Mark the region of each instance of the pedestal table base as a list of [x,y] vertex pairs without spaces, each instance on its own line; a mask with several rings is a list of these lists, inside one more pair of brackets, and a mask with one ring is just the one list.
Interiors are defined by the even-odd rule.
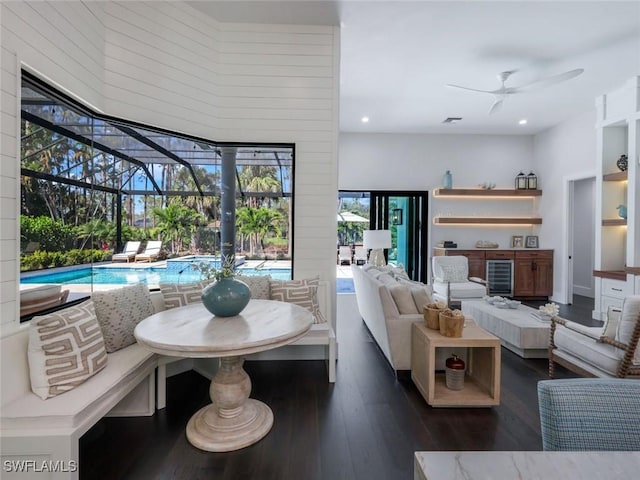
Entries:
[[242,367],[244,360],[241,356],[222,358],[220,368],[212,380],[210,390],[210,396],[213,403],[201,409],[189,420],[186,430],[187,437],[191,444],[203,450],[215,452],[233,451],[251,445],[267,435],[273,424],[273,413],[267,405],[259,401],[248,398],[251,388],[251,383],[247,374]]

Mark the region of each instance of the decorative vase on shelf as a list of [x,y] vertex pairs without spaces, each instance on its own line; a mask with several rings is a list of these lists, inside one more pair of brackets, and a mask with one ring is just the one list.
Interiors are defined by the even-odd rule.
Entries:
[[615,208],[618,210],[618,216],[623,219],[627,219],[627,208],[626,206],[621,204]]
[[616,164],[618,168],[622,171],[626,171],[628,167],[628,156],[623,154],[617,161]]
[[243,282],[232,277],[221,278],[203,289],[201,297],[204,305],[208,311],[217,316],[222,317],[228,317],[238,315],[247,305],[251,297],[251,293],[249,287]]
[[452,187],[452,175],[450,171],[451,170],[447,170],[443,176],[443,188],[446,189],[451,189]]

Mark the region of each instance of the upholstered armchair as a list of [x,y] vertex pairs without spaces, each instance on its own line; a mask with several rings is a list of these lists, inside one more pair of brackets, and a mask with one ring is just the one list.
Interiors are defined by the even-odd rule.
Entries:
[[599,377],[640,378],[640,350],[638,346],[640,335],[640,295],[625,297],[621,311],[610,307],[604,326],[598,327],[588,327],[556,316],[551,319],[549,353],[549,376],[553,379],[556,363],[582,376]]
[[640,380],[626,379],[579,379],[546,380],[538,382],[538,394],[543,450],[572,451],[619,451],[640,450]]
[[476,277],[469,278],[468,259],[464,256],[433,256],[432,261],[433,283],[433,296],[435,300],[439,300],[444,302],[448,305],[459,302],[464,299],[477,299],[487,295],[487,286],[486,281]]

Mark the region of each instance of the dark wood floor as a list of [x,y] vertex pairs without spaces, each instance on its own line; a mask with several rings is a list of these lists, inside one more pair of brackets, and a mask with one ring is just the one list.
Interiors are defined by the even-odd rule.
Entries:
[[[359,318],[339,318],[340,357],[335,385],[328,384],[324,363],[320,361],[280,361],[246,362],[245,367],[253,382],[252,397],[265,402],[272,408],[275,418],[274,427],[265,438],[253,446],[231,453],[211,453],[201,451],[187,443],[184,426],[195,411],[209,402],[208,392],[209,382],[193,371],[169,378],[167,408],[148,418],[104,418],[83,437],[80,444],[80,470],[82,479],[234,479],[297,479],[413,479],[413,451],[462,450],[541,450],[541,446],[536,387],[539,380],[547,378],[547,360],[525,360],[502,348],[502,386],[500,406],[492,408],[435,409],[427,406],[408,376],[396,378]],[[563,307],[563,316],[583,320],[591,318],[592,300],[581,298],[570,307]],[[574,376],[559,368],[558,378]]]

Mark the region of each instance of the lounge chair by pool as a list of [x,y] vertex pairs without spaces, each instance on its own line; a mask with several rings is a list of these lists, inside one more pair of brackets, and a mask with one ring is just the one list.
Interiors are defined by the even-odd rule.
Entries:
[[145,249],[142,253],[135,255],[135,262],[151,262],[157,259],[160,253],[162,242],[160,241],[148,241]]
[[113,262],[120,261],[124,261],[129,262],[134,260],[139,249],[141,242],[137,241],[128,241],[125,245],[124,250],[120,253],[115,254],[111,257]]

